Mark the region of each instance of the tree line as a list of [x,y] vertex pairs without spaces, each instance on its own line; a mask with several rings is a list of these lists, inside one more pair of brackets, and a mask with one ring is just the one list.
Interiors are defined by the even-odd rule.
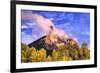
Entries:
[[51,55],[48,55],[46,50],[47,49],[43,48],[38,49],[33,46],[34,47],[30,47],[22,43],[21,46],[21,61],[22,63],[26,63],[30,62],[28,63],[33,62],[47,62],[51,61],[49,62],[54,61],[67,61],[82,60],[86,60],[90,59],[90,49],[88,47],[87,43],[83,43],[80,48],[78,45],[79,44],[69,45],[60,45],[56,46],[59,47],[57,49],[53,49],[51,53]]

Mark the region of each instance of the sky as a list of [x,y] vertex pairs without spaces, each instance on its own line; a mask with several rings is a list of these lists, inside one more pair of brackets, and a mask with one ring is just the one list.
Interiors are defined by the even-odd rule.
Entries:
[[88,43],[89,46],[90,44],[90,13],[84,13],[80,12],[82,13],[76,12],[64,12],[48,11],[43,11],[27,10],[21,10],[21,35],[22,43],[28,44],[36,40],[45,35],[46,35],[47,32],[45,32],[49,30],[48,26],[50,26],[51,25],[60,30],[63,30],[65,33],[69,38],[73,38],[77,39],[77,41],[80,45],[84,42]]

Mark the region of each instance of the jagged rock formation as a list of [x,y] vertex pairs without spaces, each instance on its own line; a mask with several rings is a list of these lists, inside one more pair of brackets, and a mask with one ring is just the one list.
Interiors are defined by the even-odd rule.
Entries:
[[68,38],[64,36],[60,37],[56,34],[55,33],[53,30],[51,31],[50,31],[48,35],[41,38],[35,41],[28,45],[29,47],[33,47],[32,46],[38,49],[38,50],[42,48],[45,48],[46,52],[47,50],[47,55],[51,55],[53,49],[58,49],[59,46],[63,46],[64,45],[68,46],[68,49],[73,49],[77,48],[78,50],[79,47],[76,41],[70,38]]

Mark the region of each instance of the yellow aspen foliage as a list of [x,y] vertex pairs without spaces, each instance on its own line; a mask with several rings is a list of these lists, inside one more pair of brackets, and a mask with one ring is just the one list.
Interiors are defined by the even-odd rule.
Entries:
[[41,62],[46,60],[46,50],[43,49],[45,48],[41,48],[39,51],[38,49],[34,55],[36,59],[35,59],[37,62]]
[[83,53],[86,59],[90,59],[90,49],[87,48],[83,50]]
[[[51,54],[48,54],[48,52],[46,48],[39,48],[38,46],[38,50],[36,47],[30,47],[24,44],[21,44],[21,61],[22,63],[35,62],[43,62],[58,61],[66,61],[79,60],[83,60],[90,59],[90,49],[89,49],[87,44],[85,43],[83,43],[81,47],[77,46],[79,45],[73,41],[74,42],[71,42],[68,44],[65,45],[64,43],[56,43],[56,47],[51,51],[50,50]],[[70,43],[72,44],[70,46]],[[52,49],[52,46],[51,47]]]
[[52,57],[50,56],[48,56],[47,59],[47,61],[52,61]]
[[26,52],[22,51],[21,52],[21,62],[26,62]]
[[35,48],[32,47],[31,50],[32,48],[30,59],[31,57],[31,61],[34,62],[36,61],[36,52],[37,52]]
[[57,61],[59,54],[57,50],[56,52],[55,48],[52,53],[52,59],[55,61]]
[[73,60],[72,57],[68,57],[68,61],[72,61]]
[[68,59],[66,55],[65,54],[62,58],[62,61],[67,61]]
[[79,50],[79,55],[82,56],[83,56],[83,49],[81,47]]
[[39,51],[40,56],[41,60],[42,62],[42,60],[45,61],[46,59],[46,50],[43,48],[42,47]]

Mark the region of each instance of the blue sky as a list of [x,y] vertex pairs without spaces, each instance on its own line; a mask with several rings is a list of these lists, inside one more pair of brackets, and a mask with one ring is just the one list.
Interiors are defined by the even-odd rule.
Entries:
[[[34,11],[30,10],[32,13],[33,14],[37,14],[42,16],[47,19],[49,19],[54,23],[55,27],[60,29],[64,30],[67,35],[71,38],[75,38],[79,41],[77,42],[81,45],[84,41],[85,42],[89,44],[90,44],[90,14],[88,13],[84,13],[80,12],[82,13],[74,12],[60,12],[44,11]],[[36,22],[34,20],[32,21],[28,19],[25,20],[21,19],[21,23],[22,27],[21,25],[22,42],[28,44],[43,36],[44,35],[45,35],[44,31],[39,27],[38,27]],[[29,11],[27,10],[22,10],[22,12],[24,12]]]

